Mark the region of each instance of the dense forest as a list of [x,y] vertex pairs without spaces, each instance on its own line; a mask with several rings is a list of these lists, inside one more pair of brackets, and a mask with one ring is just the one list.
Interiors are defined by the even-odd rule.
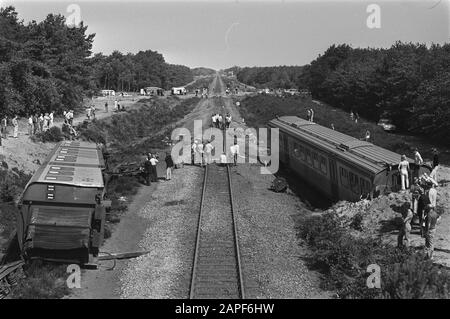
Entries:
[[353,110],[366,117],[375,121],[382,117],[389,117],[403,130],[413,133],[426,134],[450,145],[448,134],[450,130],[450,44],[427,46],[423,44],[402,43],[398,42],[388,49],[354,49],[347,45],[332,46],[305,68],[300,83],[309,87],[313,96],[332,105],[349,111]]
[[298,87],[300,82],[299,78],[302,73],[302,67],[298,66],[277,66],[273,67],[243,67],[245,68],[233,67],[224,71],[232,71],[240,82],[259,88],[278,88],[289,89]]
[[199,67],[191,69],[193,76],[208,76],[213,75],[217,72],[215,70],[208,68],[202,67]]
[[82,23],[76,27],[70,27],[65,24],[65,16],[50,14],[41,22],[33,21],[27,24],[20,20],[17,13],[13,7],[0,8],[0,115],[6,114],[10,115],[15,114],[24,115],[30,112],[68,109],[80,106],[84,97],[94,95],[101,89],[112,89],[120,91],[136,91],[145,86],[158,86],[166,89],[191,82],[193,78],[191,70],[184,66],[167,64],[161,54],[153,51],[142,51],[135,54],[123,54],[117,51],[109,55],[98,54],[92,55],[92,45],[95,35],[86,33],[87,27]]

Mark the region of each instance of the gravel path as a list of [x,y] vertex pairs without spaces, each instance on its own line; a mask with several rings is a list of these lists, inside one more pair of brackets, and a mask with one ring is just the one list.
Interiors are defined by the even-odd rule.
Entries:
[[139,216],[147,220],[149,226],[145,232],[138,248],[151,251],[151,253],[129,261],[120,278],[122,298],[187,298],[189,294],[189,286],[191,274],[196,224],[198,220],[199,202],[202,181],[203,171],[196,167],[185,166],[184,168],[174,171],[174,178],[170,181],[161,181],[156,190],[145,206],[138,212]]
[[270,175],[261,175],[257,165],[242,164],[232,168],[232,177],[233,189],[237,210],[237,216],[239,238],[247,298],[328,298],[329,294],[317,288],[319,284],[319,278],[315,273],[308,270],[301,258],[306,254],[297,239],[293,218],[303,213],[310,213],[298,198],[288,194],[272,192],[268,189],[274,177]]

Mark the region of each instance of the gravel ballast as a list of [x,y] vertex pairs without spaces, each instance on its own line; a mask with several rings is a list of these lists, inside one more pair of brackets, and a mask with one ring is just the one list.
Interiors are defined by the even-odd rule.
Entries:
[[151,253],[129,261],[120,277],[121,285],[121,298],[188,298],[194,247],[200,200],[203,171],[197,167],[184,166],[185,168],[174,170],[172,181],[161,181],[149,201],[138,213],[140,217],[149,221],[149,226],[145,232],[138,246],[143,250],[149,250]]

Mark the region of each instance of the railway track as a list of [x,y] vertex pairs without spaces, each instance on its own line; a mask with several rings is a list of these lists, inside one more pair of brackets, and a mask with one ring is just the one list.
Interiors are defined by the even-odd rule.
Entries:
[[236,299],[245,297],[244,290],[238,239],[237,233],[230,172],[228,167],[222,167],[215,164],[209,164],[205,169],[203,188],[198,225],[195,251],[190,290],[190,298],[217,299],[231,298]]

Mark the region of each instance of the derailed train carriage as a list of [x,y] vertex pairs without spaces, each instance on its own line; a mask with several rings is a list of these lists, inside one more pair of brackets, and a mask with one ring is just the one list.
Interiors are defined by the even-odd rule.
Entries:
[[[279,129],[280,141],[279,150],[281,163],[291,169],[304,180],[332,200],[343,200],[356,201],[362,198],[371,198],[385,192],[398,191],[401,187],[398,166],[401,155],[372,144],[295,116],[282,116],[269,122],[270,127]],[[431,172],[431,167],[427,165],[421,165],[418,169],[420,174]],[[415,169],[414,161],[408,158],[411,170]],[[413,174],[409,174],[410,182]]]
[[22,255],[27,259],[39,258],[49,260],[84,264],[90,262],[92,257],[96,257],[103,241],[105,218],[105,206],[102,200],[105,192],[103,173],[105,166],[101,151],[94,143],[75,141],[66,141],[58,144],[30,180],[22,194],[19,203],[19,215],[17,219],[17,235]]

